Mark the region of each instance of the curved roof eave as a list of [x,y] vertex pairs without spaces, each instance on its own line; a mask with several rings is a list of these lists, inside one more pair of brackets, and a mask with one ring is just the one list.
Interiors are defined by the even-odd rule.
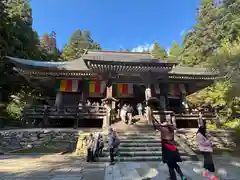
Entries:
[[212,69],[204,68],[192,67],[180,66],[176,66],[168,73],[173,74],[189,75],[206,75],[219,76],[219,73],[218,72],[214,72],[210,70]]
[[81,58],[70,61],[56,62],[44,61],[40,61],[24,59],[12,57],[7,56],[7,58],[11,60],[16,66],[21,66],[21,67],[25,66],[27,69],[27,67],[36,68],[43,68],[63,70],[83,70],[89,70],[86,65],[83,59]]

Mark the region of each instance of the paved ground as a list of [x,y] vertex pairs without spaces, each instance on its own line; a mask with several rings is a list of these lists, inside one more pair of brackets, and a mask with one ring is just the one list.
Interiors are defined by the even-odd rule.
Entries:
[[[50,155],[46,156],[0,156],[0,180],[39,180],[144,180],[148,179],[157,180],[166,180],[168,176],[168,171],[166,166],[161,163],[153,162],[128,162],[117,163],[113,166],[109,166],[108,164],[86,164],[82,159],[70,156],[56,155]],[[223,175],[228,172],[226,179],[238,180],[240,176],[240,160],[228,157],[223,157],[215,159],[218,174]],[[201,162],[185,162],[180,164],[183,171],[190,180],[198,180],[205,179],[201,177]]]

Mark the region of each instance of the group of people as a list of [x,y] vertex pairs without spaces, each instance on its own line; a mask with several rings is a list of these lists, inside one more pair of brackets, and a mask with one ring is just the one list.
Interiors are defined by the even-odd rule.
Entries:
[[[121,121],[127,124],[131,124],[133,123],[132,120],[134,112],[134,109],[132,105],[128,104],[125,104],[121,107],[119,107],[119,113]],[[136,107],[137,111],[137,114],[140,116],[144,115],[143,114],[143,107],[142,103],[138,103]]]
[[88,137],[86,138],[87,144],[86,142],[87,146],[87,162],[95,162],[97,157],[99,157],[103,155],[103,153],[104,143],[102,134],[98,133],[98,135],[96,136],[93,135],[93,133],[90,133]]
[[98,112],[99,110],[100,103],[99,102],[95,102],[91,103],[90,100],[87,100],[86,107],[89,107],[88,111],[91,112]]
[[[103,153],[104,143],[102,134],[99,133],[96,137],[92,134],[94,133],[90,133],[86,140],[87,142],[87,162],[96,162],[96,158],[103,156]],[[117,155],[120,143],[120,140],[118,136],[116,131],[111,128],[109,129],[108,140],[108,146],[109,150],[110,162],[111,165],[114,164],[114,157]]]
[[[167,164],[169,170],[170,180],[177,180],[176,171],[180,176],[182,180],[186,180],[187,179],[182,172],[180,167],[177,163],[182,161],[181,157],[174,140],[174,130],[175,130],[173,125],[165,122],[155,125],[156,131],[160,131],[161,135],[162,147],[162,156],[163,162]],[[212,156],[213,149],[209,137],[208,139],[206,127],[205,125],[199,127],[196,136],[196,141],[198,145],[200,151],[203,155],[204,159],[203,168],[204,166],[203,176],[208,178],[212,180],[218,180],[218,178],[214,175],[215,169],[213,161]],[[104,144],[102,135],[98,134],[96,141],[93,135],[94,134],[90,134],[88,140],[88,144],[87,162],[95,161],[95,157],[98,157],[102,155]],[[110,164],[113,165],[114,163],[114,158],[117,154],[120,143],[120,140],[115,130],[109,127],[108,139],[108,143],[110,160]]]
[[120,111],[120,115],[121,121],[127,124],[132,124],[132,119],[134,110],[132,106],[130,104],[126,105],[128,104],[124,104],[121,108]]
[[[187,179],[183,174],[181,170],[181,169],[177,163],[182,161],[182,160],[179,153],[174,141],[174,127],[166,122],[162,123],[157,125],[159,126],[156,126],[157,130],[161,132],[162,148],[162,156],[163,162],[167,164],[168,166],[170,178],[172,180],[177,180],[176,173],[177,172],[180,176],[182,180],[186,180]],[[212,157],[212,150],[213,152],[212,146],[210,140],[207,135],[207,133],[206,126],[200,126],[197,132],[196,137],[196,141],[198,145],[200,151],[203,155],[204,159],[203,168],[204,166],[203,176],[208,178],[212,180],[218,180],[218,178],[214,175],[215,169]]]

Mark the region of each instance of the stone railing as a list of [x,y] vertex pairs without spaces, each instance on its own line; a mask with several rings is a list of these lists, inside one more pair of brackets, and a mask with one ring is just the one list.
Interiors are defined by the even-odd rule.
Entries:
[[[236,149],[238,140],[237,141],[237,137],[234,131],[228,130],[215,130],[213,131],[208,131],[208,136],[210,139],[214,149],[214,151],[222,150],[226,150],[230,151]],[[197,151],[198,151],[198,149],[196,141],[196,129],[181,129],[177,130],[176,134],[184,140],[192,150]]]

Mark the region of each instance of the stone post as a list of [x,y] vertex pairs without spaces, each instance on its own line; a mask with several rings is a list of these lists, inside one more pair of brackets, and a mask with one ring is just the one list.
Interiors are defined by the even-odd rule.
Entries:
[[173,125],[175,129],[177,128],[176,119],[176,118],[175,114],[172,114],[171,120]]
[[152,97],[151,90],[151,86],[152,85],[148,84],[146,89],[145,92],[146,106],[146,118],[148,122],[148,124],[152,124],[151,117],[152,119],[152,112],[151,108],[148,103],[148,100]]
[[105,117],[104,115],[103,124],[103,129],[108,128],[109,128],[110,124],[111,124],[110,120],[112,105],[112,82],[110,81],[108,81],[107,85],[107,89],[105,103],[106,103],[105,106],[107,110]]
[[189,112],[189,108],[186,97],[187,91],[186,93],[185,85],[183,84],[179,84],[179,88],[181,93],[182,107],[183,107],[185,112]]

